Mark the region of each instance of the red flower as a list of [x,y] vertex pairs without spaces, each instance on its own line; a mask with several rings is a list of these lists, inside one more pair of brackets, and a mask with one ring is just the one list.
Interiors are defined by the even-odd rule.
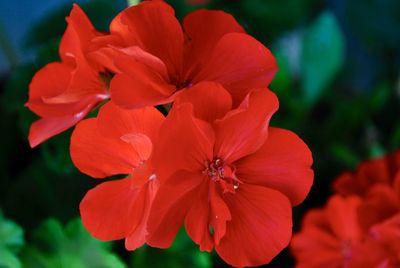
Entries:
[[366,267],[389,268],[396,268],[400,266],[400,213],[372,227],[369,231],[365,240],[358,250],[359,252],[352,261],[353,267],[361,268]]
[[326,206],[322,209],[315,209],[308,212],[304,219],[301,232],[294,235],[291,244],[291,250],[295,257],[297,262],[295,267],[300,268],[338,267],[355,268],[375,267],[380,268],[396,268],[400,263],[400,214],[397,214],[391,218],[374,226],[365,232],[360,224],[359,210],[364,201],[358,196],[343,197],[336,195],[330,198]]
[[97,61],[108,69],[118,73],[111,82],[110,89],[111,96],[114,102],[124,108],[136,108],[146,106],[151,106],[171,102],[181,89],[188,88],[202,81],[216,81],[226,87],[233,97],[234,104],[239,104],[252,88],[266,87],[272,80],[277,68],[276,62],[270,51],[259,42],[245,33],[243,29],[232,16],[221,11],[198,10],[188,15],[183,22],[183,30],[174,15],[174,10],[168,5],[161,1],[145,1],[137,5],[129,8],[120,13],[112,22],[110,26],[110,35],[95,38],[94,42],[99,49],[92,53],[91,58]]
[[361,203],[361,198],[354,196],[345,198],[338,195],[331,197],[326,206],[322,209],[315,209],[308,212],[303,220],[301,232],[294,235],[291,244],[291,250],[297,262],[295,267],[300,268],[341,267],[348,267],[356,249],[362,238],[362,230],[358,223],[358,219],[357,210]]
[[[296,267],[335,267],[358,268],[368,267],[387,268],[399,267],[400,263],[400,168],[400,156],[399,151],[379,159],[367,161],[361,164],[354,173],[347,172],[340,176],[333,186],[339,194],[332,197],[324,209],[312,210],[306,216],[300,232],[293,237],[292,244],[292,251],[297,261]],[[347,233],[344,237],[343,232]]]
[[362,227],[366,232],[373,225],[381,222],[389,218],[400,211],[400,150],[380,158],[367,161],[360,164],[355,172],[346,172],[337,178],[334,184],[334,188],[336,192],[345,196],[353,195],[357,195],[364,198],[361,206],[359,209],[360,218],[359,220]]
[[354,194],[362,196],[367,193],[371,186],[378,184],[385,184],[391,186],[396,174],[400,171],[400,150],[383,157],[363,162],[360,164],[355,172],[345,172],[335,180],[334,189],[337,193],[344,195]]
[[153,142],[157,137],[160,126],[164,119],[163,115],[151,107],[133,111],[122,110],[110,102],[109,102],[100,109],[98,117],[85,120],[79,123],[73,133],[71,140],[71,156],[74,163],[82,172],[96,178],[102,178],[119,174],[128,174],[127,178],[104,182],[88,192],[80,204],[80,210],[83,224],[93,236],[101,240],[113,240],[125,238],[126,249],[133,250],[145,243],[147,220],[151,205],[158,188],[158,181],[154,174],[150,159],[152,152]]
[[67,19],[68,26],[62,38],[59,50],[59,53],[62,61],[50,63],[37,72],[33,78],[29,90],[29,99],[26,105],[31,110],[42,118],[32,124],[29,133],[29,141],[32,148],[51,137],[65,130],[74,125],[83,118],[101,101],[108,98],[107,87],[101,80],[100,69],[88,62],[86,55],[90,41],[93,37],[101,35],[93,28],[91,23],[82,10],[76,5],[74,5],[70,15]]
[[211,251],[214,247],[219,255],[228,263],[235,266],[254,266],[267,263],[289,243],[292,228],[291,207],[301,202],[308,192],[312,183],[313,173],[310,167],[312,160],[311,154],[307,147],[296,135],[289,131],[268,126],[271,116],[278,108],[278,102],[275,95],[267,89],[253,90],[236,109],[232,110],[232,99],[229,93],[217,83],[203,82],[186,91],[179,97],[161,129],[161,134],[154,149],[154,166],[161,185],[153,204],[149,219],[149,232],[148,243],[153,246],[165,248],[170,246],[180,226],[184,222],[188,234],[199,245],[201,250]]

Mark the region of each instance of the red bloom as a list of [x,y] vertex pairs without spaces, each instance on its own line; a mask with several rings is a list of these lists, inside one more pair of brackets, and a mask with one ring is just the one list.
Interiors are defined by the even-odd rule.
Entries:
[[59,53],[62,61],[50,63],[37,72],[33,78],[29,90],[29,99],[26,106],[42,118],[32,124],[29,134],[29,141],[32,148],[51,137],[65,130],[74,125],[83,118],[101,101],[108,98],[107,87],[102,81],[100,74],[100,69],[90,64],[86,58],[86,53],[88,49],[90,40],[101,33],[96,32],[91,23],[82,10],[76,5],[74,5],[70,15],[67,19],[68,26],[62,38],[59,50]]
[[201,250],[211,251],[214,247],[220,256],[228,263],[235,266],[254,266],[267,263],[289,243],[292,228],[291,215],[291,207],[301,202],[308,192],[312,183],[313,173],[310,167],[312,160],[311,154],[306,145],[292,132],[281,129],[268,127],[269,120],[278,107],[278,102],[274,94],[266,89],[255,90],[246,97],[237,109],[231,110],[232,102],[230,94],[217,83],[203,82],[186,91],[179,97],[161,129],[162,134],[159,138],[154,149],[154,160],[157,176],[162,183],[153,204],[149,219],[149,232],[148,243],[154,247],[169,247],[180,226],[184,222],[188,235],[199,245]]
[[80,204],[80,210],[83,224],[93,236],[101,240],[113,240],[125,238],[126,249],[133,250],[145,243],[147,220],[151,205],[158,188],[158,181],[154,174],[152,165],[150,160],[153,144],[158,134],[159,128],[165,117],[154,108],[147,108],[129,111],[120,109],[110,101],[100,109],[98,117],[85,120],[79,123],[73,133],[71,140],[71,156],[74,163],[82,172],[96,178],[102,178],[119,174],[128,174],[127,178],[104,182],[88,192]]
[[380,158],[362,162],[355,172],[345,172],[335,180],[334,189],[337,193],[344,195],[354,194],[362,196],[367,193],[371,186],[378,184],[385,184],[391,186],[397,173],[400,171],[400,150]]
[[179,90],[190,87],[202,81],[216,81],[226,87],[233,97],[234,104],[239,104],[252,88],[266,87],[271,81],[277,69],[276,62],[269,50],[252,37],[244,33],[243,29],[232,16],[220,11],[198,10],[188,15],[183,22],[183,30],[174,15],[173,8],[161,1],[145,1],[137,5],[129,8],[120,13],[112,22],[110,26],[110,35],[95,38],[94,42],[98,49],[90,56],[95,60],[110,70],[118,73],[113,79],[110,86],[111,97],[115,103],[125,108],[134,108],[171,102]]
[[[335,267],[358,268],[368,267],[387,268],[399,267],[400,263],[400,178],[400,157],[399,151],[379,159],[364,162],[360,165],[355,173],[346,172],[338,178],[334,186],[341,196],[336,195],[331,198],[324,209],[312,210],[307,214],[303,223],[301,232],[295,235],[292,241],[292,251],[297,261],[296,267]],[[341,235],[344,230],[351,235],[345,236]]]
[[389,268],[396,268],[400,266],[400,213],[372,227],[369,231],[368,235],[363,243],[358,250],[359,252],[352,261],[354,267],[361,268],[366,267]]
[[366,232],[372,225],[382,222],[400,211],[400,151],[395,152],[380,158],[367,161],[361,163],[355,172],[346,172],[337,178],[334,184],[334,188],[336,192],[345,196],[352,195],[357,195],[364,198],[363,202],[359,210],[360,218],[359,220],[362,227]]
[[331,197],[326,206],[322,209],[315,209],[308,212],[304,219],[301,232],[294,235],[291,244],[291,248],[297,262],[295,267],[300,268],[338,267],[355,268],[375,267],[380,268],[396,268],[400,263],[400,213],[387,220],[375,225],[366,232],[362,228],[358,211],[363,204],[363,200],[357,196],[344,197],[336,195]]
[[308,212],[304,219],[301,232],[294,235],[291,244],[291,249],[293,254],[296,259],[296,268],[342,267],[349,267],[349,264],[355,252],[354,248],[358,247],[362,237],[362,231],[358,223],[357,210],[361,203],[361,198],[353,196],[345,198],[338,195],[331,197],[324,209],[315,209]]

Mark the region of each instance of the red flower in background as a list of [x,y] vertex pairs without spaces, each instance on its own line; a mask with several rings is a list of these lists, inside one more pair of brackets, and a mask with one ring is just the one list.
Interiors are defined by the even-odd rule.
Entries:
[[331,197],[326,205],[323,209],[315,209],[308,212],[303,220],[301,232],[294,235],[291,244],[291,250],[297,262],[295,267],[299,268],[343,267],[348,267],[352,257],[362,238],[362,230],[358,223],[358,219],[357,210],[361,203],[361,198],[353,196],[345,198],[338,195]]
[[365,231],[373,225],[387,219],[400,211],[400,150],[383,157],[363,162],[359,166],[355,172],[346,172],[337,178],[333,186],[336,192],[345,196],[356,195],[363,197],[363,203],[359,209],[360,219],[360,223]]
[[101,240],[115,240],[125,238],[126,249],[133,250],[143,245],[146,239],[147,231],[147,220],[152,202],[157,191],[159,183],[154,173],[151,158],[154,142],[157,138],[160,126],[164,119],[163,115],[152,107],[129,111],[120,109],[110,101],[100,109],[98,117],[85,120],[79,123],[73,133],[71,140],[71,156],[74,163],[79,170],[88,175],[97,178],[102,178],[120,174],[129,175],[126,178],[104,182],[88,192],[80,204],[80,210],[83,224],[93,236]]
[[96,50],[90,57],[116,74],[112,80],[110,86],[111,97],[116,104],[125,108],[134,108],[157,105],[171,102],[181,89],[188,88],[202,81],[213,81],[221,83],[232,95],[234,104],[239,104],[252,88],[266,87],[272,80],[277,69],[276,61],[268,49],[252,37],[244,33],[243,29],[232,16],[221,11],[198,10],[189,14],[183,21],[183,30],[171,7],[162,1],[145,1],[137,5],[129,8],[121,12],[112,22],[110,26],[110,35],[98,37],[93,40]]
[[29,99],[26,106],[42,118],[32,124],[29,133],[29,141],[32,148],[51,137],[69,128],[85,117],[99,102],[108,98],[107,86],[102,80],[100,74],[100,69],[90,63],[86,57],[86,53],[89,47],[90,40],[101,33],[96,32],[91,23],[82,10],[76,5],[74,5],[70,15],[67,19],[68,26],[62,38],[59,50],[61,62],[54,62],[47,65],[37,72],[33,78],[29,88]]
[[211,251],[214,247],[219,255],[229,264],[240,267],[261,265],[267,263],[289,243],[292,228],[291,207],[303,201],[311,186],[314,172],[310,169],[312,161],[311,154],[307,147],[296,135],[289,131],[268,126],[271,116],[278,108],[278,102],[274,94],[266,89],[253,90],[236,109],[232,110],[232,98],[224,88],[215,83],[203,82],[184,92],[176,101],[172,110],[161,128],[163,135],[159,137],[155,147],[153,160],[156,172],[161,184],[149,216],[149,232],[148,243],[153,246],[165,248],[170,246],[180,226],[184,222],[187,233],[199,245],[201,250]]
[[[331,197],[324,209],[311,210],[306,216],[300,233],[294,235],[291,246],[294,255],[297,261],[296,267],[335,267],[358,268],[368,267],[389,268],[399,267],[400,261],[400,150],[381,158],[362,162],[354,173],[347,172],[337,178],[334,184],[334,189],[342,196],[336,195]],[[356,239],[341,235],[343,231],[349,232],[355,235]],[[337,224],[338,220],[342,223]]]
[[345,195],[355,194],[363,197],[373,185],[380,184],[392,185],[396,175],[400,169],[400,150],[383,157],[363,162],[358,166],[356,172],[345,172],[336,179],[333,185],[335,192]]

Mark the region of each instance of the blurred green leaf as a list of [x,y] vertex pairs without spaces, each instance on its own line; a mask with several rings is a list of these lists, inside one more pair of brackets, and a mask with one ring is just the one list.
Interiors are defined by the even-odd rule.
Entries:
[[99,241],[92,237],[83,227],[79,219],[71,220],[64,229],[59,222],[53,219],[44,222],[33,234],[33,242],[23,250],[21,258],[25,268],[81,268],[123,268],[127,266],[115,254],[110,251],[111,244]]
[[282,34],[282,32],[290,30],[300,23],[307,15],[310,11],[310,9],[313,4],[314,0],[287,0],[283,1],[279,0],[253,0],[251,1],[231,1],[233,2],[237,2],[238,7],[235,9],[241,11],[245,16],[244,24],[250,24],[249,27],[252,34],[254,33],[259,40],[268,42],[271,41],[271,37]]
[[331,145],[330,150],[331,153],[334,157],[336,159],[347,167],[352,168],[356,166],[360,160],[356,153],[350,147],[345,144],[339,143],[335,143]]
[[70,129],[58,135],[55,137],[53,137],[41,145],[41,152],[44,160],[46,164],[52,171],[61,175],[71,174],[75,169],[75,168],[70,157],[69,150],[70,139],[72,130]]
[[390,97],[392,92],[391,88],[387,83],[383,82],[377,86],[369,97],[368,100],[369,109],[373,111],[376,111],[380,109],[385,105],[386,105]]
[[276,92],[279,94],[280,93],[284,94],[289,91],[291,86],[292,82],[289,63],[288,59],[282,53],[278,53],[274,55],[276,55],[276,59],[278,64],[278,70],[270,87]]
[[172,246],[168,249],[160,249],[152,248],[148,246],[144,246],[134,252],[132,259],[132,267],[141,267],[164,268],[166,267],[171,268],[184,268],[188,267],[195,268],[208,268],[212,267],[211,256],[209,253],[199,251],[198,247],[192,242],[183,229],[181,229],[176,238]]
[[128,0],[127,3],[128,1],[128,6],[133,6],[139,4],[140,0]]
[[307,30],[305,34],[301,58],[301,77],[305,100],[312,105],[319,99],[323,92],[332,81],[335,76],[342,66],[344,59],[344,38],[333,14],[325,10]]
[[391,148],[399,148],[400,146],[400,124],[398,124],[395,128],[395,130],[392,136],[391,141]]
[[14,222],[4,218],[4,217],[0,209],[0,268],[18,268],[22,266],[19,260],[16,255],[24,244],[23,229]]

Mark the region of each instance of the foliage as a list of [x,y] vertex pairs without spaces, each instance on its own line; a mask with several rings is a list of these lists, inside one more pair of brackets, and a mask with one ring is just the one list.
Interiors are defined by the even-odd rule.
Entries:
[[101,242],[92,237],[83,227],[79,219],[71,220],[64,229],[61,224],[55,219],[51,219],[44,222],[32,235],[32,242],[23,250],[21,258],[24,266],[28,268],[38,267],[49,268],[60,267],[83,268],[123,268],[127,266],[120,260],[118,256],[111,252],[111,244]]
[[0,268],[18,268],[22,267],[17,255],[20,250],[24,244],[23,229],[12,221],[5,218],[0,209]]

